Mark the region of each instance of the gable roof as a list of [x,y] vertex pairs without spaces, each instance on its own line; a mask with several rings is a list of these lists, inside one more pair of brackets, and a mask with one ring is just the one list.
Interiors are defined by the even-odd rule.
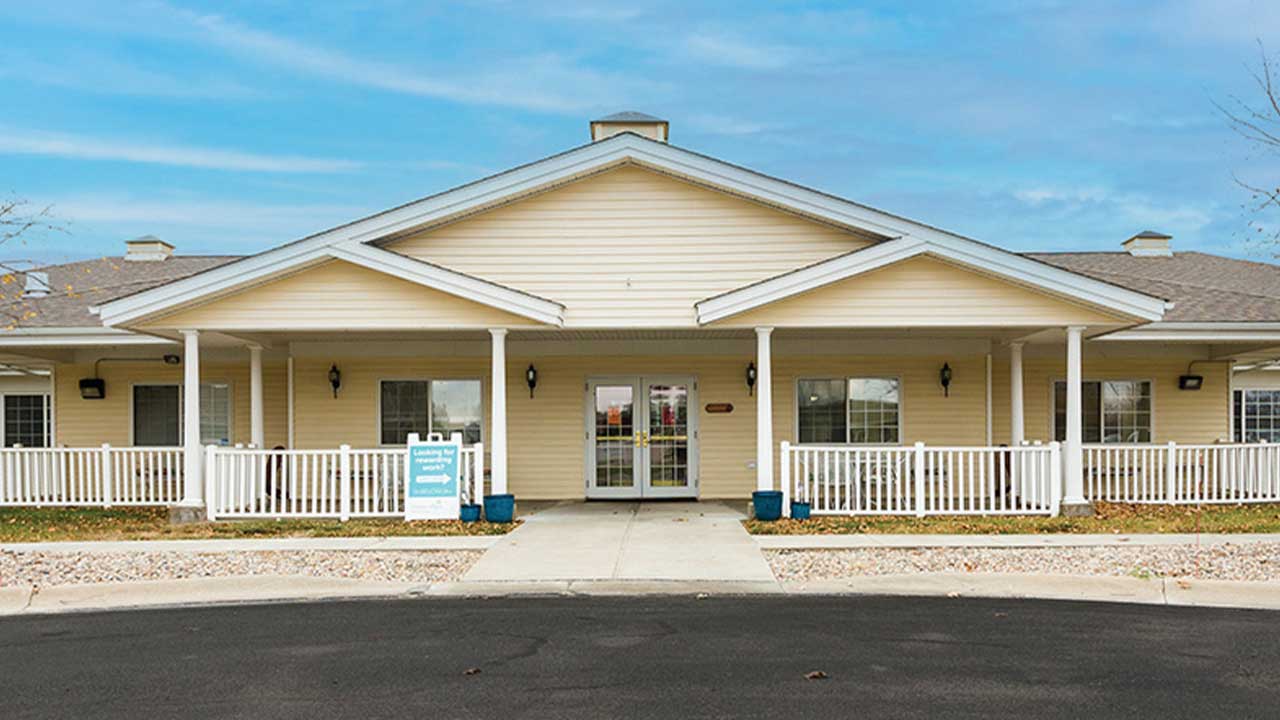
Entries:
[[[117,256],[36,267],[31,270],[47,273],[50,293],[43,297],[23,297],[3,303],[5,314],[25,316],[20,325],[25,328],[70,327],[102,327],[102,320],[90,311],[90,307],[151,288],[232,262],[242,256],[193,256],[172,256],[162,261],[133,262]],[[25,282],[25,272],[16,278],[15,286],[21,288]]]
[[[967,238],[666,143],[625,132],[450,190],[179,280],[104,303],[99,310],[105,325],[125,324],[242,287],[325,258],[352,255],[374,263],[369,253],[382,252],[375,262],[389,263],[425,285],[450,292],[481,290],[475,284],[486,282],[402,256],[392,264],[387,251],[372,247],[369,243],[499,204],[616,165],[636,163],[790,211],[883,238],[902,240],[887,252],[909,249],[983,258],[998,266],[1022,269],[1026,282],[1049,281],[1055,290],[1072,279],[1090,288],[1105,284]],[[499,286],[468,298],[487,303],[495,292],[514,304],[500,307],[531,317],[530,312],[554,316],[548,300],[525,295],[533,304],[519,301],[519,291]],[[1158,319],[1160,301],[1133,291],[1092,296],[1092,303],[1114,296],[1126,313],[1149,319]],[[430,272],[409,267],[414,263],[432,268]],[[558,320],[543,320],[558,325],[563,323],[562,314]]]
[[929,238],[905,237],[873,245],[704,300],[695,305],[700,325],[713,322],[921,255],[936,256],[1020,284],[1033,287],[1070,299],[1102,307],[1143,320],[1162,319],[1166,303],[1163,299],[1104,281],[1093,279],[981,243],[943,234]]
[[1067,252],[1063,253],[1025,253],[1027,257],[1095,279],[1171,300],[1173,304],[1162,320],[1167,322],[1280,322],[1280,265],[1235,259],[1198,252],[1176,252],[1169,256],[1133,256],[1126,252]]

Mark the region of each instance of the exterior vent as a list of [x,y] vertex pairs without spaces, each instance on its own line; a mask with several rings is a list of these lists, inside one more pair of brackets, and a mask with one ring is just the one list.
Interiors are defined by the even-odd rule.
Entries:
[[172,256],[175,247],[150,234],[126,241],[126,253],[123,260],[134,262],[146,262],[163,261]]
[[1150,230],[1146,230],[1135,235],[1123,243],[1122,247],[1132,256],[1172,256],[1171,244],[1172,236]]
[[661,142],[667,142],[669,131],[669,123],[665,120],[643,113],[631,111],[624,111],[590,121],[591,138],[594,143],[624,132],[631,132]]
[[51,287],[49,281],[48,273],[43,271],[30,271],[25,274],[25,280],[23,296],[34,298],[45,297],[49,295],[51,291]]

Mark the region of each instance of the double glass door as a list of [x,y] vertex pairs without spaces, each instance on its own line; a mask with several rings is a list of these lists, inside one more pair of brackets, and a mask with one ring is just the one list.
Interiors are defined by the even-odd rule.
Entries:
[[690,377],[664,377],[598,378],[588,382],[587,445],[587,495],[595,498],[697,497],[697,471],[696,384]]

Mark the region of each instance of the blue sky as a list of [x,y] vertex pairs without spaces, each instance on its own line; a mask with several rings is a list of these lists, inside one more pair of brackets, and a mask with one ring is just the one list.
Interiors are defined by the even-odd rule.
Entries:
[[567,2],[229,2],[10,2],[0,6],[0,189],[53,209],[70,233],[34,237],[27,246],[2,248],[7,259],[57,260],[120,252],[123,239],[152,232],[189,253],[241,253],[259,250],[583,143],[589,118],[626,108],[669,118],[674,143],[1005,247],[1028,250],[1115,249],[1126,236],[1146,228],[1172,233],[1177,247],[1256,257],[1270,254],[1248,244],[1246,197],[1231,175],[1275,183],[1280,162],[1253,150],[1228,129],[1211,103],[1254,94],[1247,69],[1258,62],[1258,38],[1280,51],[1280,3],[1240,0],[813,3]]

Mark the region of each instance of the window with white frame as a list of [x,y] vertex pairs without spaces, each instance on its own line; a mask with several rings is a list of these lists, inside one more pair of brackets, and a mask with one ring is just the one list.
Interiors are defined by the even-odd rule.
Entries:
[[[1152,441],[1152,394],[1150,381],[1142,380],[1083,381],[1081,398],[1083,443],[1144,443]],[[1064,442],[1066,434],[1066,381],[1057,381],[1054,385],[1054,439]]]
[[3,404],[3,444],[7,447],[48,447],[51,443],[50,403],[48,394],[34,393],[4,394],[0,400]]
[[835,378],[801,379],[797,384],[797,427],[799,443],[874,444],[898,444],[901,436],[901,405],[900,382],[897,378],[849,377]]
[[1238,442],[1264,442],[1271,443],[1280,442],[1280,389],[1241,389],[1233,391],[1234,440]]
[[463,444],[474,444],[482,441],[483,407],[481,381],[472,379],[450,379],[446,380],[383,380],[380,387],[380,416],[379,438],[382,445],[403,445],[410,433],[416,433],[423,437],[434,432],[447,437],[456,432],[463,434]]
[[[182,444],[183,415],[181,386],[174,384],[135,384],[133,388],[133,445],[142,447],[178,446]],[[227,445],[231,443],[231,407],[230,386],[225,383],[202,383],[200,387],[200,441],[202,445]]]

